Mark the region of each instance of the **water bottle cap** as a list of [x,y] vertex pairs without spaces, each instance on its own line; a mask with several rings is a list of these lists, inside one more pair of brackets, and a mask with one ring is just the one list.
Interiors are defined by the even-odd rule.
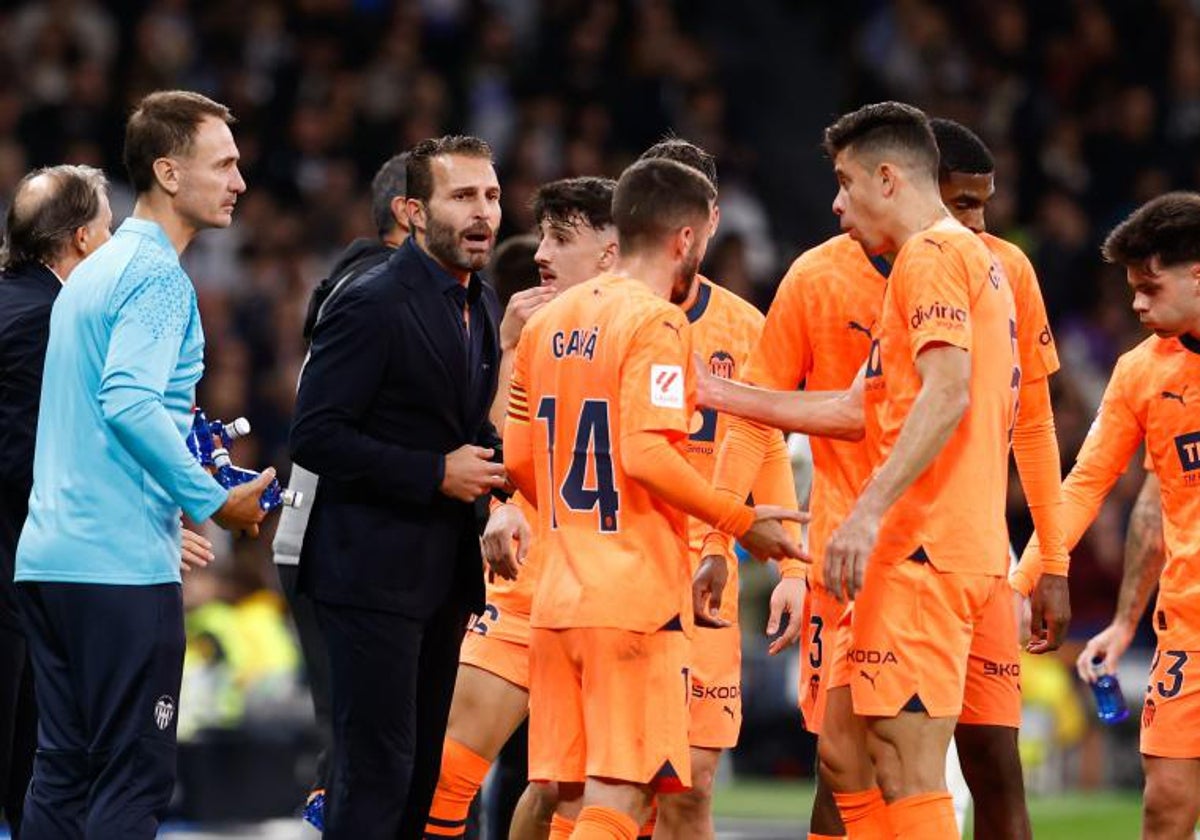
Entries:
[[231,464],[231,459],[227,449],[223,448],[215,448],[212,452],[212,461],[219,467]]
[[225,426],[227,433],[232,440],[249,434],[251,430],[251,425],[247,418],[243,417],[238,417]]

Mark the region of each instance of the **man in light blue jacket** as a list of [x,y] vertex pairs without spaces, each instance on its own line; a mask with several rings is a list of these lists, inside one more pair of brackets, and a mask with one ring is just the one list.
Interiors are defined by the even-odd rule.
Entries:
[[39,744],[24,817],[24,838],[154,837],[174,786],[176,721],[184,645],[179,561],[181,509],[197,523],[211,518],[224,528],[256,534],[263,514],[257,500],[274,473],[269,469],[256,481],[226,492],[191,456],[184,442],[203,365],[203,338],[194,290],[178,256],[201,229],[229,226],[238,196],[245,190],[227,108],[195,93],[156,92],[144,98],[126,126],[125,163],[138,196],[133,214],[104,245],[81,264],[53,306],[43,382],[29,513],[17,550],[15,579],[29,642],[39,706]]

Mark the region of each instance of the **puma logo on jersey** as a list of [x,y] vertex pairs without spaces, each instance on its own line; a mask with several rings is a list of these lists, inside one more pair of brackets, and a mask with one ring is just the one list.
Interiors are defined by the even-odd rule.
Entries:
[[933,239],[929,238],[924,238],[924,242],[932,245],[938,248],[939,252],[944,252],[943,244]]
[[675,332],[676,336],[681,338],[681,328],[679,325],[672,323],[668,321],[663,321],[663,325]]
[[732,720],[736,720],[734,712],[732,708],[727,705],[723,705],[723,712],[729,715]]
[[860,670],[860,675],[871,683],[873,689],[876,689],[876,684],[875,682],[880,672],[881,671],[877,670],[874,675],[869,674],[864,670]]
[[850,320],[847,324],[847,328],[853,331],[863,332],[869,340],[874,340],[873,331],[876,321],[871,322],[870,326],[864,327],[858,321]]
[[1180,404],[1186,406],[1184,395],[1186,391],[1186,386],[1178,393],[1166,390],[1161,390],[1160,398],[1178,401]]

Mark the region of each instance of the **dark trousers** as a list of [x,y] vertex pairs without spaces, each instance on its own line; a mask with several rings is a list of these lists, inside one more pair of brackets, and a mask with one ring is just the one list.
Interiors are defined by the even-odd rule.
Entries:
[[446,604],[424,622],[396,614],[317,602],[317,612],[326,640],[331,665],[334,738],[325,811],[327,840],[420,840],[438,780],[445,731],[457,672],[459,652],[468,616],[462,605]]
[[172,794],[176,773],[176,731],[184,646],[182,601],[180,585],[122,586],[61,583],[22,583],[17,586],[25,622],[39,705],[38,747],[23,820],[24,840],[154,838]]
[[[0,621],[0,805],[15,840],[21,836],[20,827],[26,794],[31,776],[37,735],[37,711],[32,673],[24,632]],[[11,620],[16,621],[18,616],[12,615]]]
[[313,790],[328,788],[328,758],[332,740],[332,707],[329,657],[317,617],[315,603],[307,594],[298,591],[299,566],[294,565],[276,564],[282,590],[289,605],[296,628],[312,699],[321,750],[318,756],[316,774],[312,786]]

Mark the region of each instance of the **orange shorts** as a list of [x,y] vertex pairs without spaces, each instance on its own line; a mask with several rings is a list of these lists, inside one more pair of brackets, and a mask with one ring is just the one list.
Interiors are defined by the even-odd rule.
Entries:
[[981,618],[976,624],[969,655],[962,710],[958,723],[1019,728],[1021,723],[1020,645],[1016,612],[1017,596],[1010,588],[1007,599],[1002,593],[988,601]]
[[587,776],[650,785],[659,793],[674,793],[691,788],[687,708],[690,689],[687,666],[689,641],[682,631],[660,631],[648,634],[609,628],[577,628],[558,630],[533,628],[530,663],[531,688],[529,754],[529,779],[536,781],[584,782]]
[[735,625],[727,628],[696,628],[691,643],[690,675],[691,679],[689,742],[691,746],[710,749],[732,748],[737,744],[742,718],[741,681],[741,643],[739,626]]
[[849,684],[850,674],[848,655],[851,644],[851,626],[854,603],[843,604],[821,585],[810,585],[806,596],[801,636],[799,698],[804,726],[810,732],[819,735],[825,712],[828,689]]
[[514,597],[514,593],[496,592],[489,585],[486,604],[482,613],[473,619],[468,628],[469,632],[513,642],[528,647],[530,638],[530,603],[522,598]]
[[529,647],[524,645],[475,632],[467,632],[460,651],[460,663],[473,666],[493,674],[527,691],[530,685]]
[[1155,652],[1141,718],[1140,751],[1146,755],[1165,758],[1194,759],[1200,758],[1200,732],[1195,724],[1200,720],[1200,651],[1164,650],[1159,649]]
[[923,710],[931,717],[958,717],[962,711],[969,657],[975,632],[986,616],[996,609],[988,603],[998,598],[1011,605],[1011,589],[1004,577],[938,572],[930,563],[911,560],[890,563],[874,560],[868,569],[865,584],[855,604],[851,649],[848,656],[851,673],[850,683],[855,714],[864,716],[893,717],[903,710]]

